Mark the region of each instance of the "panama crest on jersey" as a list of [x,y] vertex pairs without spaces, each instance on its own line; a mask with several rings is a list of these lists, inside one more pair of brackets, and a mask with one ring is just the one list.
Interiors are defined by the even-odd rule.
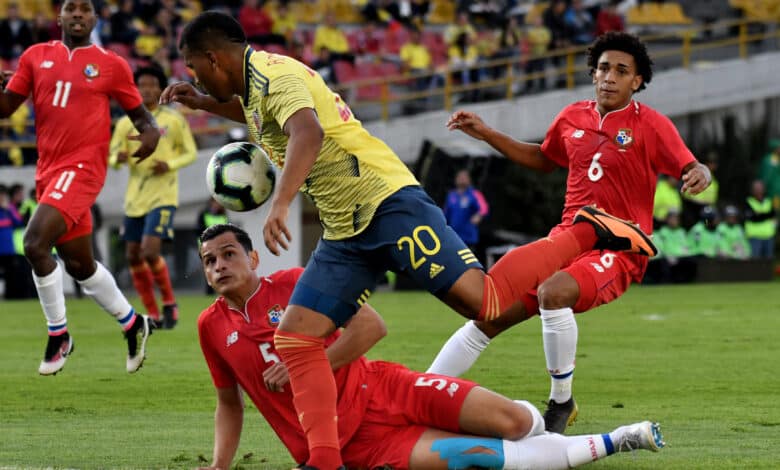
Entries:
[[279,304],[275,304],[267,311],[269,326],[276,327],[280,323],[284,310]]
[[620,147],[625,148],[629,146],[633,143],[632,130],[628,128],[620,128],[615,138],[615,141]]
[[97,65],[95,64],[87,64],[84,69],[83,72],[86,77],[91,79],[95,78],[99,76],[99,69]]

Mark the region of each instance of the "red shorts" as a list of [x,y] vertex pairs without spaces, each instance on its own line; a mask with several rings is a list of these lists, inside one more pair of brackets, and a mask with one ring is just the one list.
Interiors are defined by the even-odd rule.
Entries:
[[[577,301],[572,310],[576,313],[584,312],[613,301],[627,291],[632,281],[641,279],[644,272],[644,265],[637,262],[637,256],[620,252],[604,251],[590,251],[580,255],[562,270],[572,276],[578,284],[580,293]],[[537,292],[534,288],[523,300],[527,312],[532,315],[539,314]]]
[[102,188],[104,180],[100,180],[91,172],[76,166],[69,166],[52,173],[50,177],[36,182],[36,191],[39,204],[46,204],[55,208],[62,214],[67,228],[66,233],[57,240],[54,244],[60,244],[91,233],[92,229],[91,207],[96,200]]
[[476,384],[466,380],[433,374],[428,374],[409,370],[401,365],[372,360],[373,369],[370,373],[369,386],[373,386],[371,398],[360,428],[342,450],[342,457],[347,468],[370,469],[387,465],[396,470],[408,469],[411,453],[423,432],[430,427],[452,432],[461,432],[459,421],[460,410],[466,397]]

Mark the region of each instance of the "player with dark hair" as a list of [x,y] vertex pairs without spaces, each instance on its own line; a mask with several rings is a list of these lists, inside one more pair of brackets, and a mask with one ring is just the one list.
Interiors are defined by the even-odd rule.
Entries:
[[[653,202],[658,172],[684,180],[682,190],[695,194],[704,190],[712,179],[706,166],[698,162],[685,145],[671,121],[650,107],[634,100],[633,95],[643,89],[652,77],[652,62],[643,43],[630,34],[611,32],[599,37],[589,50],[588,62],[595,87],[596,100],[572,103],[555,118],[542,144],[520,142],[489,127],[475,114],[462,111],[455,112],[446,124],[450,130],[460,130],[476,139],[483,140],[516,163],[539,171],[548,172],[559,166],[569,169],[565,204],[561,223],[550,231],[550,237],[572,229],[577,210],[585,204],[594,204],[620,217],[637,222],[643,231],[651,234]],[[450,338],[428,371],[457,376],[468,370],[493,337],[517,323],[540,313],[547,366],[551,379],[551,391],[545,418],[547,430],[561,433],[576,418],[577,408],[571,392],[578,330],[574,315],[612,301],[622,295],[632,282],[641,282],[647,265],[647,258],[628,253],[594,250],[583,254],[553,275],[539,277],[543,281],[523,295],[517,309],[493,322],[468,322]],[[525,267],[534,271],[535,265],[530,262]]]
[[33,268],[35,285],[47,320],[49,335],[44,358],[39,367],[39,374],[50,375],[60,371],[73,350],[73,339],[68,334],[62,270],[50,253],[55,245],[66,270],[105,311],[117,319],[125,334],[128,350],[126,368],[128,372],[136,372],[144,362],[146,341],[151,331],[148,316],[137,315],[117,286],[110,272],[94,259],[91,240],[92,222],[90,211],[105,181],[110,131],[109,99],[114,98],[126,112],[138,133],[131,138],[141,143],[132,156],[142,160],[152,154],[160,136],[155,120],[143,105],[127,62],[116,54],[90,43],[90,34],[96,23],[95,9],[91,0],[64,0],[57,19],[63,30],[62,40],[33,45],[21,55],[18,67],[0,96],[0,118],[8,117],[32,94],[39,156],[36,171],[36,186],[39,205],[27,227],[24,239],[25,254]]
[[[466,380],[412,371],[399,364],[367,360],[362,354],[387,333],[383,320],[367,303],[338,331],[325,338],[327,357],[338,387],[338,425],[343,461],[350,468],[373,469],[377,468],[442,470],[449,468],[565,469],[588,463],[621,450],[642,449],[657,451],[664,445],[658,425],[647,421],[619,428],[608,434],[567,437],[544,433],[542,415],[529,401],[513,401]],[[288,314],[284,310],[303,269],[282,270],[262,278],[255,273],[260,260],[247,233],[234,225],[220,223],[202,232],[199,252],[207,281],[221,297],[199,315],[198,328],[200,343],[217,393],[212,468],[230,468],[240,439],[244,414],[241,391],[246,393],[297,462],[306,462],[308,455],[306,439],[293,402],[284,361],[274,345],[274,332]]]
[[[118,121],[111,140],[109,162],[115,169],[126,162],[130,172],[125,198],[125,213],[123,238],[126,242],[126,254],[133,283],[150,317],[167,329],[173,328],[178,320],[178,310],[166,260],[161,255],[162,241],[173,239],[173,223],[178,201],[178,170],[194,162],[197,156],[196,144],[186,120],[180,113],[168,106],[159,106],[159,98],[167,83],[167,78],[164,72],[156,66],[138,68],[134,75],[136,85],[143,99],[144,104],[154,117],[161,131],[161,137],[155,152],[147,159],[139,161],[128,158],[138,145],[130,138],[133,132],[131,120],[126,117]],[[161,319],[154,291],[155,284],[160,291],[163,305]]]
[[371,294],[379,277],[389,269],[402,271],[467,318],[497,318],[527,290],[574,257],[599,245],[646,253],[656,252],[650,240],[634,226],[589,207],[580,211],[573,229],[538,244],[538,270],[527,270],[526,246],[506,254],[501,268],[485,274],[475,256],[446,223],[442,213],[390,147],[366,131],[340,96],[332,92],[319,74],[290,57],[254,50],[247,44],[240,26],[231,16],[215,12],[201,13],[183,29],[180,45],[183,58],[209,95],[200,94],[190,83],[176,83],[163,92],[162,102],[175,101],[246,123],[251,139],[262,144],[271,158],[282,170],[263,230],[266,247],[275,255],[292,240],[286,222],[290,203],[299,190],[311,197],[319,212],[325,232],[294,290],[282,322],[275,334],[275,347],[288,368],[296,407],[310,447],[307,465],[324,470],[333,470],[342,466],[336,418],[336,386],[324,348],[324,338],[350,319]]

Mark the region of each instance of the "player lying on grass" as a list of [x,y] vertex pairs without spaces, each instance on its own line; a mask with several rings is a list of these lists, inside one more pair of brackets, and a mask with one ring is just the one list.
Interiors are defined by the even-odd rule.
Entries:
[[[342,330],[328,336],[326,352],[338,385],[338,423],[342,458],[347,468],[440,469],[475,467],[517,469],[565,469],[588,463],[616,452],[636,449],[659,450],[664,444],[657,424],[646,421],[618,428],[610,433],[567,437],[545,433],[542,414],[527,401],[513,401],[466,380],[412,371],[399,364],[367,360],[362,354],[386,334],[384,322],[366,303]],[[217,392],[213,468],[229,468],[239,443],[244,409],[241,390],[245,391],[298,463],[309,459],[306,437],[295,410],[286,369],[274,347],[273,338],[295,284],[303,270],[298,268],[277,272],[265,278],[255,274],[260,260],[246,232],[230,223],[208,227],[201,236],[200,256],[207,281],[221,297],[199,315],[198,326],[200,343]]]

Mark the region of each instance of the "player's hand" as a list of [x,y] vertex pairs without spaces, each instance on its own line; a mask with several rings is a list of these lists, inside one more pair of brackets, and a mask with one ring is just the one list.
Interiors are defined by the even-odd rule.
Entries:
[[140,142],[140,146],[132,155],[132,157],[137,158],[141,161],[150,156],[155,150],[160,137],[159,129],[155,127],[149,126],[142,133],[135,135],[129,135],[126,139]]
[[289,209],[287,204],[279,203],[273,200],[270,212],[266,220],[263,230],[264,241],[266,246],[273,255],[280,256],[279,246],[285,250],[288,250],[288,242],[292,241],[291,235],[286,225],[286,221]]
[[154,165],[152,170],[154,175],[161,175],[168,172],[170,169],[167,163],[163,161],[155,160]]
[[177,102],[195,110],[201,109],[205,109],[207,104],[212,98],[208,95],[201,93],[191,84],[187,82],[178,82],[166,87],[163,91],[159,100],[160,104],[167,104],[173,102]]
[[474,113],[463,111],[456,111],[449,119],[446,125],[449,130],[459,130],[476,139],[480,140],[484,140],[486,133],[490,128],[486,126],[480,117]]
[[681,192],[693,195],[699,194],[707,188],[711,181],[711,173],[708,167],[698,162],[694,167],[682,175],[683,184],[681,188]]
[[286,367],[283,363],[279,362],[274,364],[263,372],[263,380],[266,387],[269,391],[276,392],[283,392],[283,388],[289,381],[289,376]]

